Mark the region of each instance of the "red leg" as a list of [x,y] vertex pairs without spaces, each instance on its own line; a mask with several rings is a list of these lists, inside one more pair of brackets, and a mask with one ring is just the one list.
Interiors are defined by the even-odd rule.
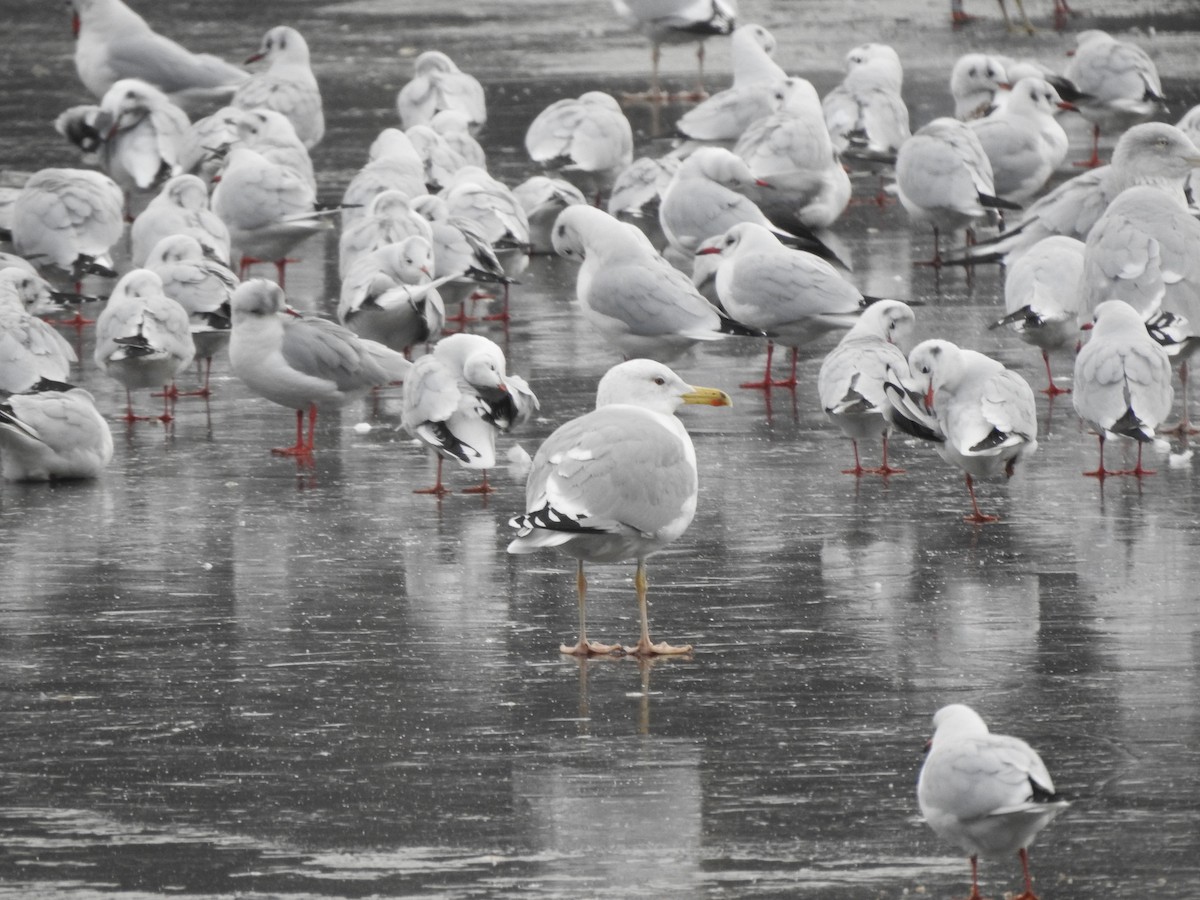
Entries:
[[1099,462],[1096,470],[1083,472],[1084,476],[1091,477],[1095,477],[1102,480],[1109,475],[1119,474],[1116,470],[1105,470],[1103,457],[1105,442],[1105,436],[1103,432],[1098,433],[1099,449]]
[[165,386],[161,394],[164,402],[163,413],[158,417],[161,422],[166,423],[173,421],[173,416],[172,411],[173,401],[178,397],[178,391],[173,381],[170,385]]
[[771,376],[771,372],[773,353],[773,342],[768,339],[764,378],[759,382],[749,382],[740,384],[740,388],[769,390],[772,384]]
[[934,250],[932,259],[925,261],[920,261],[914,262],[914,265],[921,266],[928,266],[938,270],[944,265],[940,253],[940,235],[938,227],[933,226]]
[[296,410],[296,442],[293,446],[284,448],[272,448],[271,453],[275,455],[296,457],[300,461],[311,458],[312,452],[312,442],[313,438],[312,429],[315,425],[316,415],[316,404],[310,404],[310,432],[308,442],[305,441],[304,430],[304,410]]
[[1027,849],[1021,848],[1018,853],[1022,866],[1024,881],[1024,892],[1013,899],[1016,900],[1039,900],[1032,888],[1032,880],[1029,869]]
[[298,259],[284,257],[274,261],[277,274],[277,283],[282,289],[285,285],[286,266],[290,263],[296,263],[301,260]]
[[861,477],[867,470],[862,467],[857,445],[857,440],[852,438],[852,445],[854,457],[854,467],[850,469],[843,469],[842,474],[854,475],[856,477]]
[[485,468],[481,483],[473,487],[463,489],[461,493],[468,494],[488,494],[493,493],[495,489],[490,484],[487,475],[487,471]]
[[1113,474],[1130,475],[1138,477],[1153,475],[1157,474],[1156,470],[1152,470],[1144,469],[1142,465],[1142,457],[1144,445],[1141,441],[1137,443],[1137,460],[1134,468],[1129,470],[1123,470]]
[[127,410],[124,419],[129,425],[139,421],[148,421],[153,417],[147,416],[139,416],[135,414],[133,410],[131,392],[127,389],[126,393],[127,397]]
[[510,299],[510,294],[509,285],[505,283],[503,295],[503,304],[501,312],[483,317],[485,321],[501,321],[506,322],[510,321],[509,303]]
[[450,492],[442,483],[442,473],[443,459],[439,454],[437,460],[437,469],[436,482],[434,486],[423,489],[415,489],[413,493],[434,495],[440,498]]
[[1042,354],[1046,370],[1048,381],[1048,386],[1041,391],[1051,397],[1071,392],[1070,388],[1062,388],[1056,385],[1053,379],[1048,352],[1043,349]]
[[1074,166],[1084,168],[1096,168],[1103,164],[1098,154],[1100,131],[1099,125],[1093,125],[1093,147],[1091,157],[1087,160],[1073,163]]
[[973,487],[973,479],[968,472],[965,476],[966,484],[970,497],[973,510],[972,514],[964,517],[964,521],[976,524],[984,524],[999,521],[997,516],[985,514],[979,509]]
[[972,886],[971,893],[966,900],[985,900],[980,893],[978,885],[978,861],[977,856],[973,855],[970,858],[972,878]]
[[876,474],[885,477],[894,474],[904,474],[906,470],[890,466],[888,459],[889,435],[885,432],[882,437],[882,460],[881,467],[863,470],[871,474]]
[[789,376],[786,380],[771,382],[775,386],[782,387],[794,390],[797,385],[797,380],[796,373],[797,369],[798,349],[794,347],[790,351],[790,371]]

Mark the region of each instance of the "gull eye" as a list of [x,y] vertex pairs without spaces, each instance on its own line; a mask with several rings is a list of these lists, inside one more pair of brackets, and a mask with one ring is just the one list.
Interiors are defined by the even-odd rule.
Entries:
[[656,385],[661,386],[665,384],[665,379],[660,376],[653,379],[653,383]]

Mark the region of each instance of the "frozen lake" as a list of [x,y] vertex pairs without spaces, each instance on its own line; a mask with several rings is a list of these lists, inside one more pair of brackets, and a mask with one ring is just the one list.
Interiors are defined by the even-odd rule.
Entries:
[[[734,407],[684,411],[702,469],[698,515],[684,538],[649,562],[653,636],[696,645],[689,659],[576,661],[556,651],[576,630],[573,561],[552,552],[510,558],[508,518],[523,511],[523,483],[499,471],[493,496],[420,496],[434,465],[401,431],[395,392],[322,418],[314,470],[267,454],[292,436],[294,414],[251,395],[217,358],[212,400],[180,399],[173,425],[120,423],[124,390],[96,370],[86,329],[76,381],[93,391],[113,425],[117,456],[102,480],[81,485],[0,485],[0,799],[0,896],[457,897],[963,897],[968,862],[920,822],[914,788],[933,711],[947,702],[971,703],[995,729],[1029,739],[1074,807],[1041,834],[1030,855],[1042,900],[1200,896],[1200,595],[1195,580],[1200,550],[1199,463],[1153,457],[1154,477],[1087,480],[1096,449],[1066,398],[1039,397],[1040,450],[1012,481],[982,483],[979,503],[1002,521],[972,528],[961,476],[926,447],[897,439],[893,459],[908,471],[887,480],[841,476],[851,451],[815,400],[816,370],[833,339],[808,348],[797,392],[738,390],[761,367],[762,345],[735,339],[694,351],[673,366],[691,382],[730,390]],[[491,117],[484,140],[493,172],[513,185],[533,172],[520,147],[526,125],[550,101],[598,86],[615,92],[644,84],[647,47],[606,18],[607,3],[488,2],[463,11],[419,3],[215,3],[147,16],[171,35],[235,60],[253,50],[265,28],[288,19],[307,35],[325,95],[329,132],[314,154],[323,197],[336,199],[379,129],[395,123],[393,99],[419,49],[442,48],[485,80]],[[1072,39],[1047,29],[1030,39],[1008,37],[983,0],[977,29],[951,33],[941,3],[743,2],[747,14],[779,35],[781,64],[827,89],[847,48],[869,38],[893,42],[911,68],[905,91],[916,125],[949,110],[942,65],[980,45],[1057,62]],[[865,293],[919,300],[918,333],[971,345],[1044,384],[1038,352],[986,324],[1003,310],[1001,274],[914,270],[932,242],[900,209],[853,208],[835,229],[854,252],[854,280]],[[538,257],[514,289],[512,326],[470,325],[499,342],[542,399],[540,418],[511,439],[531,452],[558,424],[592,407],[596,380],[617,360],[574,309],[574,264]],[[87,99],[73,71],[68,20],[57,4],[9,26],[0,154],[9,171],[78,163],[48,124],[57,111]],[[632,641],[637,625],[631,566],[591,567],[589,630],[596,639]],[[1174,120],[1198,100],[1194,16],[1152,19]],[[294,306],[329,313],[338,287],[333,235],[307,243],[287,281]],[[640,152],[662,152],[678,108],[631,107]],[[982,863],[983,889],[995,898],[1020,889],[1016,859]],[[688,83],[690,54],[668,49],[668,78]],[[728,81],[727,48],[710,48],[714,85]],[[1072,158],[1083,158],[1088,131],[1074,121]],[[1121,30],[1134,23],[1105,17],[1077,22]],[[451,487],[470,486],[468,474],[447,468]],[[803,9],[829,28],[792,20]]]

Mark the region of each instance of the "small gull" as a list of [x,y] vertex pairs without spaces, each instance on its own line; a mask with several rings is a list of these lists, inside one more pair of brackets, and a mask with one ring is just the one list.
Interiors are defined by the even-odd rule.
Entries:
[[292,122],[297,135],[307,148],[311,148],[321,141],[325,130],[323,104],[319,86],[311,68],[309,49],[304,37],[293,27],[277,26],[266,32],[257,51],[247,58],[247,64],[265,59],[269,68],[254,75],[237,89],[230,104],[242,109],[267,108],[280,112]]
[[[742,223],[727,230],[722,240],[708,245],[697,256],[721,255],[721,262],[715,273],[715,288],[722,307],[735,321],[769,335],[764,376],[761,382],[742,384],[746,388],[768,389],[772,386],[795,388],[798,347],[833,331],[848,329],[854,325],[864,304],[864,296],[829,263],[811,253],[787,247],[769,230],[753,223]],[[770,373],[775,342],[791,348],[791,367],[789,379],[774,382]]]
[[[1099,443],[1099,462],[1096,470],[1084,474],[1102,479],[1109,475],[1149,475],[1155,473],[1142,467],[1143,446],[1154,441],[1156,428],[1170,413],[1172,407],[1171,362],[1166,350],[1147,333],[1142,316],[1124,300],[1108,300],[1095,307],[1089,338],[1076,357],[1072,402],[1078,415],[1096,430]],[[1137,442],[1137,462],[1134,469],[1114,471],[1104,468],[1104,445],[1109,433],[1130,438]]]
[[995,196],[1014,202],[1023,202],[1039,192],[1066,158],[1069,142],[1067,134],[1054,116],[1061,110],[1076,110],[1075,106],[1063,100],[1051,84],[1042,78],[1026,77],[1015,83],[1005,104],[991,115],[969,121],[969,125],[981,143],[992,167]]
[[[864,474],[892,475],[905,472],[888,464],[888,448],[891,423],[887,413],[889,406],[883,383],[894,374],[907,378],[908,364],[903,349],[908,343],[915,325],[915,314],[907,304],[896,300],[878,300],[864,310],[860,318],[822,362],[818,376],[817,389],[821,405],[827,415],[852,442],[855,466],[842,472],[859,477]],[[861,464],[858,441],[877,437],[882,441],[882,462],[878,468],[864,468]]]
[[967,121],[987,116],[997,106],[997,94],[1009,86],[1008,77],[1002,62],[997,56],[974,52],[961,55],[952,67],[949,84],[951,94],[955,104],[955,118]]
[[903,73],[899,58],[894,49],[886,44],[869,43],[852,49],[847,56],[847,73],[840,84],[827,93],[822,101],[823,113],[833,146],[840,156],[857,161],[894,164],[899,147],[911,136],[909,112],[901,94]]
[[[231,299],[233,329],[228,349],[232,372],[254,392],[272,402],[296,410],[296,445],[272,450],[274,454],[295,457],[300,465],[312,465],[318,408],[339,407],[377,387],[403,380],[412,366],[403,356],[375,342],[362,339],[347,328],[325,319],[302,316],[288,310],[283,288],[265,279],[251,279],[238,286]],[[309,423],[308,434],[304,436],[304,417],[307,410]]]
[[217,352],[228,345],[231,327],[229,306],[232,293],[240,281],[227,265],[211,256],[196,238],[188,234],[171,234],[162,238],[148,254],[144,266],[162,278],[164,294],[179,303],[187,312],[197,361],[204,360],[203,385],[195,394],[204,397],[210,396],[210,379],[212,360]]
[[339,274],[344,278],[357,260],[382,246],[399,242],[411,236],[420,236],[432,241],[432,231],[427,221],[418,213],[411,208],[412,197],[401,189],[387,189],[370,197],[365,215],[356,218],[351,222],[344,222],[338,244]]
[[730,44],[733,73],[732,85],[705,100],[678,118],[675,128],[683,135],[695,141],[734,141],[756,120],[771,113],[771,97],[774,87],[789,76],[770,56],[776,48],[776,39],[766,28],[757,24],[743,24],[733,31]]
[[650,157],[638,157],[617,176],[606,207],[608,212],[614,216],[643,217],[657,217],[661,196],[669,184],[680,164],[680,156],[669,155],[660,158]]
[[317,187],[314,169],[308,149],[298,136],[292,122],[286,115],[273,109],[262,107],[242,111],[241,117],[235,127],[236,138],[242,145],[254,150],[270,162],[290,168],[299,174],[315,192]]
[[130,423],[145,418],[133,415],[132,394],[133,389],[163,387],[164,410],[159,419],[164,423],[172,421],[170,407],[173,394],[170,387],[177,374],[192,362],[195,354],[188,313],[181,304],[163,294],[163,282],[159,275],[143,267],[126,273],[115,286],[96,322],[95,363],[107,374],[125,387],[127,399],[125,420]]
[[467,164],[464,158],[453,149],[441,134],[434,130],[431,125],[413,125],[405,132],[422,161],[423,167],[423,179],[426,184],[427,190],[436,191],[451,180],[455,172]]
[[557,254],[581,263],[575,290],[584,316],[610,344],[627,356],[652,356],[662,359],[673,359],[698,341],[715,341],[730,333],[755,333],[723,315],[699,293],[688,277],[665,261],[639,229],[590,206],[571,206],[561,213],[554,229],[553,241]]
[[159,193],[134,220],[131,227],[131,262],[136,267],[144,266],[150,251],[162,238],[174,234],[186,234],[196,238],[210,255],[226,264],[230,262],[231,240],[229,230],[220,217],[209,208],[209,192],[200,176],[184,173],[173,177],[162,188]]
[[97,478],[112,459],[113,441],[108,424],[96,408],[92,395],[83,389],[69,384],[45,380],[26,392],[11,394],[0,400],[0,472],[7,481],[49,481]]
[[1080,282],[1083,272],[1085,244],[1077,239],[1064,236],[1050,236],[1037,243],[1014,260],[1008,268],[1005,280],[1005,316],[990,324],[990,328],[1008,326],[1024,341],[1040,349],[1046,370],[1048,386],[1041,391],[1052,397],[1070,391],[1055,384],[1050,365],[1049,352],[1078,344],[1080,323],[1079,318]]
[[476,138],[470,132],[470,116],[460,109],[443,109],[434,114],[429,124],[464,161],[468,165],[472,165],[487,169],[486,153]]
[[246,116],[246,111],[232,106],[226,106],[191,123],[179,141],[179,165],[182,172],[197,175],[209,185],[219,173],[228,146],[238,139],[237,125]]
[[170,39],[155,32],[145,20],[120,0],[70,0],[73,31],[76,37],[74,59],[77,72],[85,87],[97,98],[102,97],[115,81],[132,76],[150,83],[185,105],[190,100],[203,101],[230,96],[239,84],[249,78],[248,73],[212,55],[192,53]]
[[595,195],[597,207],[603,192],[609,191],[617,174],[633,161],[633,136],[630,124],[617,101],[610,95],[601,91],[589,91],[576,98],[567,98],[556,101],[539,113],[525,133],[525,147],[531,159],[575,179],[582,190]]
[[403,129],[419,124],[429,124],[436,114],[444,110],[456,110],[466,115],[471,129],[476,132],[483,127],[487,119],[485,95],[481,84],[474,76],[462,71],[447,54],[431,49],[420,54],[413,63],[413,78],[400,89],[396,98],[397,110]]
[[327,221],[316,212],[314,192],[301,175],[291,168],[271,162],[250,148],[235,144],[229,152],[224,170],[211,199],[212,210],[220,217],[229,230],[233,249],[240,255],[239,274],[244,277],[249,266],[257,262],[274,262],[279,282],[283,283],[288,252],[307,238],[328,227]]
[[885,384],[893,424],[908,434],[933,442],[940,457],[963,470],[973,512],[964,519],[976,525],[996,521],[998,517],[982,514],[975,499],[973,479],[1002,474],[1011,478],[1017,464],[1037,450],[1037,424],[1034,392],[1022,377],[991,358],[945,340],[933,339],[918,344],[908,355],[910,384],[901,383],[899,373]]
[[348,271],[342,283],[337,311],[338,321],[362,337],[376,341],[398,352],[407,352],[414,344],[437,339],[445,322],[445,309],[433,278],[434,250],[429,240],[419,235],[413,235],[398,242],[384,245],[358,258]]
[[639,642],[625,651],[641,656],[687,654],[692,645],[676,646],[651,641],[648,628],[646,558],[681,537],[694,517],[698,496],[698,477],[695,450],[684,425],[674,414],[681,405],[731,406],[729,395],[717,389],[692,387],[660,362],[637,358],[611,368],[599,382],[595,410],[561,425],[542,443],[533,460],[526,487],[525,513],[509,521],[519,533],[508,546],[508,553],[523,554],[554,546],[578,560],[576,583],[579,621],[579,642],[559,647],[563,653],[584,656],[617,652],[623,648],[589,641],[586,629],[586,593],[584,562],[616,562],[636,558],[635,586],[641,623]]
[[1101,131],[1122,131],[1133,125],[1150,119],[1162,107],[1165,97],[1156,67],[1145,51],[1135,44],[1117,39],[1102,30],[1092,29],[1078,33],[1072,57],[1063,75],[1081,91],[1077,103],[1082,116],[1093,124],[1093,145],[1091,158],[1078,165],[1095,167],[1100,165],[1099,142]]
[[977,873],[978,856],[1020,856],[1026,890],[1015,900],[1036,900],[1029,871],[1027,849],[1037,833],[1070,805],[1057,792],[1041,758],[1023,739],[991,733],[981,717],[967,705],[953,704],[939,709],[933,716],[934,733],[927,745],[927,754],[918,779],[917,798],[924,820],[939,836],[969,852],[972,872],[972,897],[980,898]]
[[30,389],[42,378],[58,381],[66,381],[77,356],[70,343],[53,327],[31,312],[25,294],[49,297],[49,292],[39,276],[17,267],[8,267],[0,270],[0,392],[22,392]]
[[896,167],[898,192],[901,203],[913,219],[930,222],[934,235],[934,254],[930,264],[939,268],[943,262],[940,251],[940,231],[972,227],[975,222],[991,216],[996,208],[1017,208],[1015,204],[1000,199],[995,194],[991,164],[977,136],[967,124],[944,116],[921,127],[899,150]]
[[343,214],[343,225],[347,227],[366,214],[373,196],[387,190],[399,190],[411,197],[419,196],[427,191],[424,179],[424,162],[406,133],[397,128],[385,128],[373,141],[368,152],[368,162],[352,176],[343,194],[341,203],[345,210]]
[[761,195],[760,204],[769,218],[776,218],[775,210],[780,210],[780,222],[796,219],[809,229],[827,228],[843,213],[850,199],[851,187],[849,176],[834,149],[818,94],[810,82],[801,78],[790,78],[777,85],[772,97],[773,113],[749,125],[734,147],[734,153],[743,158],[756,178],[771,187]]
[[[512,189],[526,214],[529,224],[531,253],[545,255],[553,253],[552,238],[553,224],[562,210],[571,205],[586,204],[587,200],[576,186],[564,180],[541,175],[534,175]],[[612,212],[612,195],[610,195],[609,211]]]
[[696,43],[697,73],[696,87],[690,99],[699,99],[706,96],[703,83],[704,42],[709,36],[730,34],[734,29],[737,10],[736,0],[613,0],[613,7],[619,16],[651,41],[652,49],[651,87],[644,97],[651,100],[663,100],[666,96],[661,88],[659,73],[661,46],[665,44]]
[[439,341],[431,353],[418,359],[405,379],[402,420],[407,431],[437,454],[437,478],[434,486],[416,492],[441,496],[448,492],[442,483],[442,459],[452,459],[464,468],[482,470],[482,482],[464,493],[492,493],[486,472],[496,465],[496,437],[499,432],[507,432],[524,424],[539,407],[537,398],[522,377],[507,373],[505,357],[499,346],[485,336],[455,333]]
[[[472,297],[477,299],[497,284],[506,288],[511,282],[494,250],[473,221],[451,214],[449,207],[441,196],[426,195],[415,198],[410,204],[414,212],[428,222],[431,232],[430,240],[433,248],[433,276],[440,282],[445,282],[445,293],[450,302],[463,302]],[[459,320],[465,322],[465,312]]]

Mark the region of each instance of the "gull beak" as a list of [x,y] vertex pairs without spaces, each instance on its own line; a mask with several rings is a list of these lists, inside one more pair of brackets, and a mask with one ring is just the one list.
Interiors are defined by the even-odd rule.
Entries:
[[1089,321],[1084,323],[1080,327],[1080,331],[1089,331],[1093,329],[1094,325],[1093,321]]
[[287,315],[295,318],[302,319],[304,318],[304,314],[290,305],[285,305],[283,312]]
[[264,57],[264,53],[261,51],[257,51],[245,59],[244,64],[250,64],[256,62],[260,60]]
[[73,12],[72,15],[71,20],[72,34],[77,39],[80,33],[81,21],[78,12]]
[[773,188],[773,185],[766,181],[761,179],[756,179],[754,183],[756,186],[766,188]]
[[1200,157],[1192,157],[1184,157],[1185,161],[1194,168],[1200,168]]
[[1079,108],[1074,104],[1067,101],[1060,101],[1057,105],[1059,109],[1070,111],[1079,112]]
[[688,392],[681,396],[685,404],[696,405],[723,406],[732,406],[732,400],[727,393],[719,389],[703,387],[694,387]]
[[932,384],[930,384],[924,396],[924,403],[926,411],[932,411],[934,402],[934,390]]
[[702,248],[696,252],[696,256],[703,255],[721,254],[723,248],[714,246],[715,247],[706,247]]
[[997,84],[998,89],[1011,91],[1013,85],[1009,82],[1001,82]]

